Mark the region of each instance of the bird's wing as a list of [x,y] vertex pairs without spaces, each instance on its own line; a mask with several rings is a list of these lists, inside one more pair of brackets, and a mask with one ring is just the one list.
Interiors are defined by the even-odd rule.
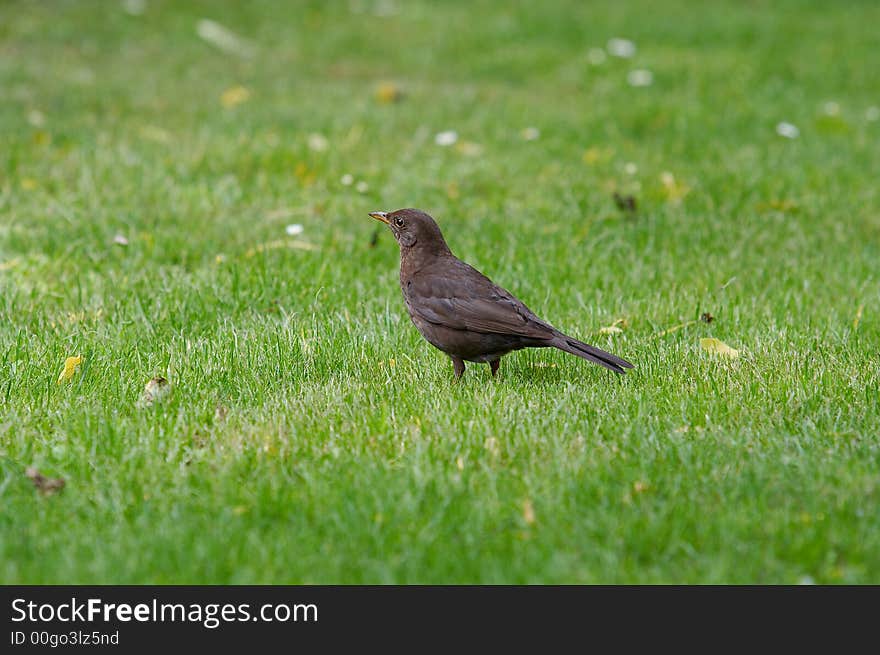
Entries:
[[468,265],[458,261],[455,265],[425,270],[414,276],[407,294],[411,310],[430,323],[454,329],[488,333],[507,334],[540,339],[551,339],[554,335],[554,329],[536,316],[520,301],[511,294]]

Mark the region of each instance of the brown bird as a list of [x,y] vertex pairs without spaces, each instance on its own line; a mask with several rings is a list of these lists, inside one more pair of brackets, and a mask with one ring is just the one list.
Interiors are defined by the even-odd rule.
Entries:
[[489,363],[493,377],[497,372],[501,357],[509,352],[525,348],[553,347],[595,363],[620,374],[634,366],[627,361],[566,335],[539,318],[511,293],[496,285],[484,275],[452,254],[438,226],[432,217],[420,210],[408,208],[389,212],[370,212],[370,216],[388,225],[400,246],[400,284],[410,317],[425,339],[452,359],[456,378],[460,378],[465,369],[465,361]]

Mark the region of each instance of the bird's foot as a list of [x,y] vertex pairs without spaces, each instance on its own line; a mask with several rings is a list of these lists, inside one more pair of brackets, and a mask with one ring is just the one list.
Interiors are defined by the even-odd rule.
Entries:
[[494,360],[489,362],[492,378],[496,377],[498,371],[500,366],[500,359]]
[[456,381],[460,380],[465,370],[465,364],[463,360],[457,357],[451,356],[454,368],[455,378]]

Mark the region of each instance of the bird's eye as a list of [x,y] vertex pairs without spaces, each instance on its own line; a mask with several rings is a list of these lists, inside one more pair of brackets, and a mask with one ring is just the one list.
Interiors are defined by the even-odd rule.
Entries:
[[398,218],[395,219],[395,224],[399,227],[403,227],[404,223],[404,221],[403,219],[398,217]]

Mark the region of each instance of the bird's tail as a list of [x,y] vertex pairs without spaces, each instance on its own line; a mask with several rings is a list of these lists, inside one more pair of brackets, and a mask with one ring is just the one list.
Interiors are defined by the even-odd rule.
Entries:
[[597,364],[617,373],[622,374],[628,369],[634,368],[633,364],[623,359],[588,344],[579,341],[559,332],[550,345],[551,345],[563,351],[577,356]]

